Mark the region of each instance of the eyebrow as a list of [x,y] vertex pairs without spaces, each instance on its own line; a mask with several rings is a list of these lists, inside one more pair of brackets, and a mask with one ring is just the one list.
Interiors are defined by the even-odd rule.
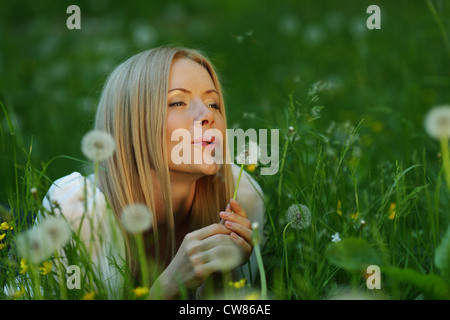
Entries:
[[[192,93],[191,91],[184,88],[173,88],[175,89],[170,89],[169,92],[170,92],[178,90],[189,94]],[[205,94],[214,93],[218,94],[218,92],[214,89],[209,89],[211,90],[207,90],[204,92]]]

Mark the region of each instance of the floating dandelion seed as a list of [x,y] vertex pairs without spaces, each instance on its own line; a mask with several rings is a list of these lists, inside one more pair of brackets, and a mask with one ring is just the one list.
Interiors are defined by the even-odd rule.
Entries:
[[147,206],[137,203],[138,204],[133,204],[126,207],[124,209],[122,212],[121,219],[123,226],[125,230],[131,233],[139,233],[144,231],[148,229],[152,226],[153,218],[151,213]]
[[83,137],[81,145],[83,154],[89,159],[93,161],[101,161],[107,159],[112,156],[115,149],[115,142],[113,138],[109,133],[102,131],[94,130],[89,132]]
[[304,229],[310,226],[311,224],[311,213],[308,207],[302,204],[292,204],[288,209],[286,213],[287,220],[288,220],[291,226],[295,229],[299,230]]
[[429,111],[425,118],[424,126],[427,133],[432,137],[436,139],[446,138],[450,138],[450,105],[441,105],[435,107]]

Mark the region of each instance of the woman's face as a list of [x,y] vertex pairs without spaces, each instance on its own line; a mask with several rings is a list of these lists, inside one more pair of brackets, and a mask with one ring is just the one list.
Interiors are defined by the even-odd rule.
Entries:
[[209,73],[202,65],[188,58],[175,58],[172,63],[169,78],[167,121],[166,129],[169,158],[169,168],[171,172],[186,173],[200,177],[217,173],[220,168],[220,161],[215,162],[213,157],[222,154],[225,131],[225,122],[221,114],[219,95]]

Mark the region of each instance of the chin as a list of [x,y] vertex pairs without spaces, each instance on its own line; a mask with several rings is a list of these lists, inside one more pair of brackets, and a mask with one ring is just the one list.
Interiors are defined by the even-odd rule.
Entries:
[[221,165],[219,164],[213,163],[215,164],[206,164],[198,165],[201,167],[201,171],[206,175],[213,175],[217,173],[218,173],[221,168]]
[[220,164],[212,163],[214,164],[203,164],[175,165],[170,168],[170,170],[174,173],[184,174],[186,175],[195,176],[195,178],[200,178],[204,176],[207,176],[217,174],[220,170],[222,165]]

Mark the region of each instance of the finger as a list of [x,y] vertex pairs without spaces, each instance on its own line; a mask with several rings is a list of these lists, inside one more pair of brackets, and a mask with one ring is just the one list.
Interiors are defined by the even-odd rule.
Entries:
[[[222,245],[228,241],[229,241],[229,234],[216,234],[211,236],[197,242],[195,246],[195,252],[204,252],[209,250],[215,247]],[[230,232],[231,234],[231,230],[227,230]]]
[[222,211],[218,214],[220,214],[220,217],[224,220],[238,223],[249,229],[251,229],[251,221],[246,218],[242,217],[235,213],[223,211]]
[[228,272],[242,264],[243,262],[244,253],[242,247],[240,248],[234,240],[235,245],[231,242],[227,245],[218,246],[211,249],[203,253],[206,262],[198,266],[201,270],[203,269],[205,273],[210,273],[219,271],[222,272]]
[[252,254],[253,250],[253,246],[252,245],[248,243],[249,242],[242,237],[241,237],[237,234],[233,232],[230,235],[230,237],[242,250],[247,257],[248,257]]
[[229,205],[230,203],[231,209],[232,211],[241,216],[245,218],[247,218],[247,214],[244,208],[242,208],[240,204],[235,200],[231,199]]
[[215,223],[217,224],[212,224],[203,228],[194,231],[186,235],[187,238],[192,240],[194,239],[198,240],[202,240],[211,236],[215,234],[229,234],[230,230],[223,225],[221,224]]
[[247,243],[251,246],[253,246],[252,239],[252,230],[243,226],[243,225],[233,222],[229,221],[225,221],[225,226],[235,233],[239,235],[240,237],[244,238]]

